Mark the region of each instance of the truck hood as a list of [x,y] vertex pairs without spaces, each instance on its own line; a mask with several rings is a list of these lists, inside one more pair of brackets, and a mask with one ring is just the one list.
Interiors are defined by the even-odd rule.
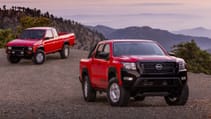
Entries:
[[33,39],[34,40],[30,39],[23,39],[25,40],[21,39],[17,39],[13,40],[7,43],[7,46],[32,46],[37,43],[41,42],[41,40]]
[[117,57],[113,59],[120,61],[121,62],[138,62],[136,61],[145,62],[177,62],[178,60],[182,60],[181,58],[177,58],[173,56],[120,56],[122,57]]

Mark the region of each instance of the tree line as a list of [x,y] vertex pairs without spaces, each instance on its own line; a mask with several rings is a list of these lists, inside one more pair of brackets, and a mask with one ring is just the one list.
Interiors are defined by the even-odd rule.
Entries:
[[[58,31],[75,33],[76,37],[76,45],[73,47],[79,49],[88,50],[95,44],[101,40],[104,40],[105,38],[102,34],[95,31],[90,30],[89,28],[73,20],[68,19],[64,19],[61,17],[56,17],[48,12],[42,13],[41,10],[34,8],[34,9],[22,7],[13,6],[10,8],[8,8],[4,5],[0,10],[0,27],[1,31],[0,32],[4,32],[4,30],[14,35],[11,36],[18,36],[23,29],[31,27],[42,26],[46,26],[55,27]],[[15,38],[16,37],[7,37],[11,39],[0,38],[0,49],[4,46],[6,42],[4,41],[9,41]]]

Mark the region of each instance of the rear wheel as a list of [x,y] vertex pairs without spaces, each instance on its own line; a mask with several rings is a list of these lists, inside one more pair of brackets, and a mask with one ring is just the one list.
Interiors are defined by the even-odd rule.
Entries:
[[84,79],[82,86],[83,94],[83,98],[84,96],[85,101],[90,102],[92,102],[96,100],[96,92],[92,87],[89,79],[88,76],[85,76]]
[[108,90],[107,89],[107,94],[108,100],[112,106],[126,106],[128,103],[130,96],[130,95],[129,91],[124,88],[125,87],[119,86],[118,82],[116,78],[112,78],[109,83]]
[[36,53],[34,55],[32,59],[35,64],[43,64],[45,61],[45,54],[43,50],[39,49],[38,49]]
[[187,84],[185,84],[183,88],[179,94],[175,95],[165,96],[165,100],[168,105],[185,105],[187,102],[189,94],[189,89]]
[[64,45],[61,51],[60,50],[60,55],[62,59],[68,58],[69,54],[69,45],[68,44],[64,44]]
[[7,58],[10,63],[15,64],[20,62],[21,58],[20,57],[8,55]]

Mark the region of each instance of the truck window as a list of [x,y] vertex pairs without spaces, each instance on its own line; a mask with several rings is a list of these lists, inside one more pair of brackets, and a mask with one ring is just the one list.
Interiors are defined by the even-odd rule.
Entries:
[[[110,45],[108,44],[103,44],[99,46],[97,50],[96,57],[96,58],[103,59],[107,59],[110,53]],[[98,54],[102,53],[101,54],[101,55]],[[102,54],[103,52],[103,56]]]
[[104,52],[110,54],[110,48],[109,44],[106,44],[104,47],[103,53]]
[[102,52],[103,52],[104,44],[100,44],[97,49],[96,53],[95,58],[100,58],[99,54]]
[[53,38],[53,35],[51,30],[47,30],[45,36],[45,38]]
[[55,39],[55,37],[58,37],[58,31],[57,33],[56,29],[53,28],[52,31]]
[[20,36],[21,39],[27,39],[25,40],[30,39],[40,39],[44,37],[45,31],[46,30],[35,30],[31,29],[33,30],[29,29],[31,30],[24,30]]

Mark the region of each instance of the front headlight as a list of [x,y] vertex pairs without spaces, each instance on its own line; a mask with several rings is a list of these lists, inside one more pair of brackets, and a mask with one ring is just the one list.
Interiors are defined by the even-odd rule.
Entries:
[[122,63],[125,69],[130,70],[136,70],[136,64],[135,63],[123,62]]
[[32,47],[28,47],[28,50],[31,51],[34,49]]
[[186,69],[186,63],[184,61],[180,61],[178,62],[179,66],[179,71],[185,71]]
[[7,48],[8,50],[12,50],[12,47],[8,46]]

